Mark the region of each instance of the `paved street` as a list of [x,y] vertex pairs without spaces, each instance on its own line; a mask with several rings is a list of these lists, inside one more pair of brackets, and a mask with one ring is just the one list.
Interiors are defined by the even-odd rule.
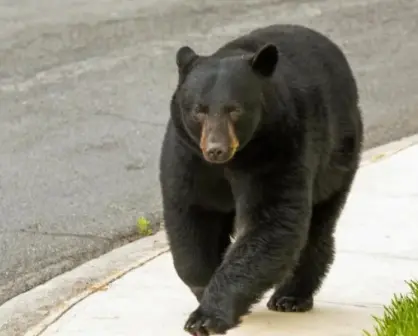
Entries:
[[416,62],[418,51],[418,0],[321,0],[315,1],[231,0],[128,0],[112,1],[64,0],[58,1],[0,0],[0,305],[9,298],[116,246],[135,232],[135,219],[142,214],[159,216],[160,202],[156,170],[160,144],[168,114],[168,102],[176,81],[175,54],[178,47],[187,43],[201,53],[210,52],[227,40],[262,25],[283,22],[306,24],[327,34],[343,47],[359,81],[366,128],[366,149],[418,131],[417,93],[418,73]]

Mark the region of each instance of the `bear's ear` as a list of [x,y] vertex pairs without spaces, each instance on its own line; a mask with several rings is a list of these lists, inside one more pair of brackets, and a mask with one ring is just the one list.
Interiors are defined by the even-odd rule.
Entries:
[[176,54],[176,63],[179,69],[183,69],[185,67],[193,61],[198,58],[198,56],[194,50],[188,46],[183,46],[178,49],[178,50]]
[[255,71],[266,77],[270,77],[273,73],[276,67],[279,58],[278,51],[277,47],[272,44],[266,44],[257,51],[252,58],[250,62],[253,69]]

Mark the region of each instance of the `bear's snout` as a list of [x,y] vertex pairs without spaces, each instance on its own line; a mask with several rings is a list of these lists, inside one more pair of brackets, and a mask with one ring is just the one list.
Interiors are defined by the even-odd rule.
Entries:
[[239,145],[239,142],[235,134],[234,127],[228,119],[212,118],[208,118],[203,122],[201,134],[200,145],[205,160],[211,163],[224,163],[232,159]]

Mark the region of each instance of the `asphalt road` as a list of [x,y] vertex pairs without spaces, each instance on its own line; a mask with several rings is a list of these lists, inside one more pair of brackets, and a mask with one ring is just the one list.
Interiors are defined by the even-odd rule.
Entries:
[[9,298],[112,248],[135,231],[135,219],[142,213],[158,215],[160,208],[159,187],[157,183],[157,164],[160,144],[168,114],[168,102],[176,81],[175,52],[179,46],[188,43],[201,53],[210,52],[229,39],[262,25],[281,22],[306,24],[327,34],[343,47],[357,76],[360,88],[366,128],[366,149],[418,131],[417,59],[418,51],[418,0],[325,0],[315,1],[229,0],[120,0],[64,0],[58,1],[0,0],[0,304]]

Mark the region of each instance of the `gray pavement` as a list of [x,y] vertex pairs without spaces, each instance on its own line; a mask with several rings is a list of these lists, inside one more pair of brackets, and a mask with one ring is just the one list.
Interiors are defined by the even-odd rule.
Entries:
[[[381,316],[384,304],[389,304],[393,294],[406,293],[408,289],[405,280],[418,279],[418,210],[417,206],[418,164],[418,144],[387,157],[364,163],[357,176],[352,191],[336,232],[337,244],[336,260],[317,298],[314,310],[306,314],[277,313],[268,311],[265,305],[268,296],[246,317],[240,327],[230,331],[227,335],[246,336],[258,335],[263,336],[283,335],[306,336],[320,336],[324,335],[343,336],[361,335],[364,329],[371,331],[374,322],[372,315]],[[194,297],[175,274],[170,252],[162,253],[160,248],[153,257],[148,255],[149,261],[113,282],[103,282],[99,290],[64,302],[45,320],[27,332],[24,336],[74,336],[83,335],[122,336],[186,335],[182,328],[188,314],[197,307]],[[164,235],[146,239],[164,240]]]
[[181,44],[189,43],[200,52],[210,52],[227,40],[261,25],[282,22],[306,24],[327,34],[344,48],[358,78],[365,117],[367,149],[418,131],[416,55],[418,51],[418,2],[414,0],[350,0],[280,1],[173,0],[109,1],[66,0],[58,1],[0,0],[0,304],[12,297],[89,259],[99,255],[135,237],[135,219],[142,214],[159,219],[160,201],[156,170],[160,144],[168,114],[168,102],[176,80],[174,53]]

